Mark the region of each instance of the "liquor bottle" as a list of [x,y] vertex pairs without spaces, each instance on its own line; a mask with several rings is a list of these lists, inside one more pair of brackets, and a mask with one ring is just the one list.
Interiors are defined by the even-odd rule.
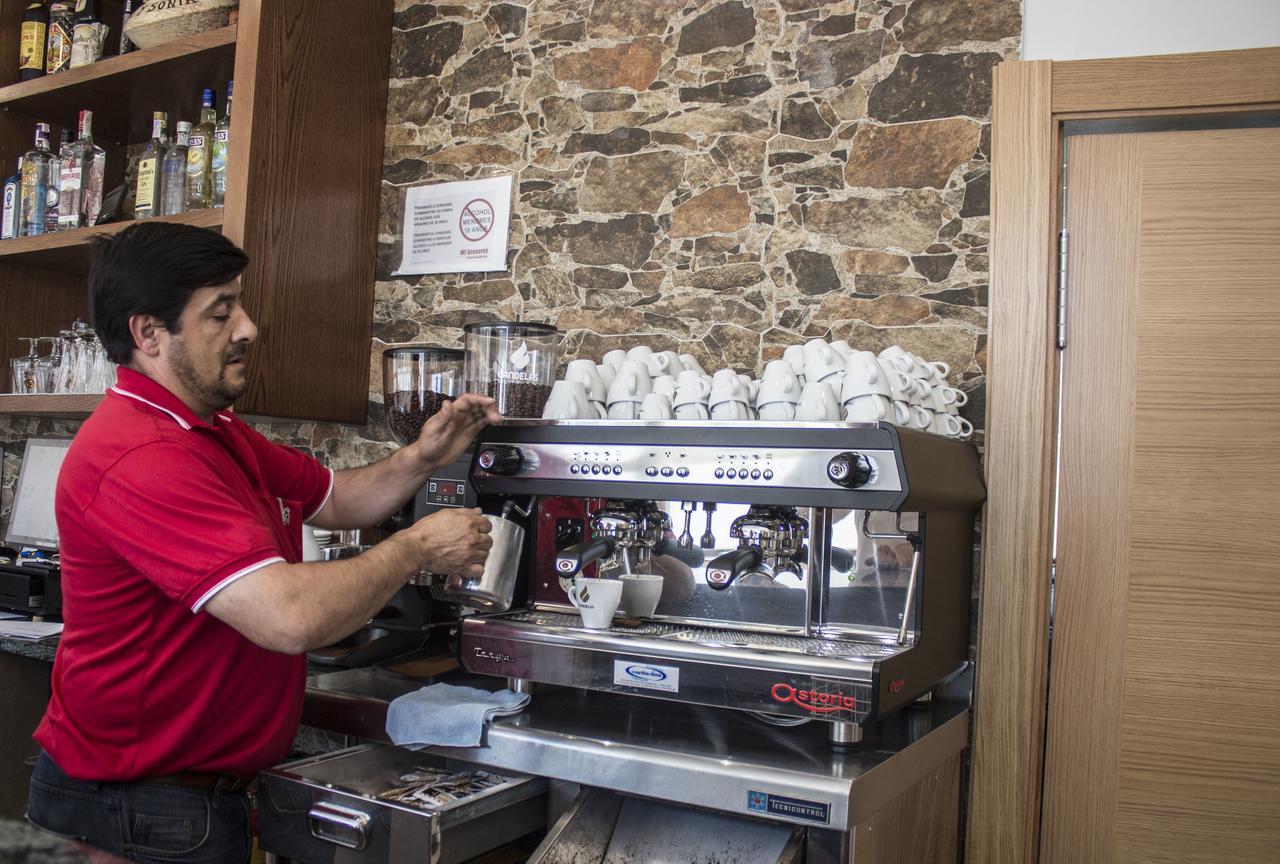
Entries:
[[64,128],[60,133],[58,147],[53,153],[48,165],[46,176],[45,233],[52,232],[59,230],[60,197],[60,177],[65,158],[69,155],[70,141],[70,131]]
[[48,19],[48,11],[43,0],[35,0],[28,4],[24,12],[20,31],[19,64],[20,80],[25,81],[40,77],[45,74],[45,54]]
[[186,208],[189,210],[209,208],[212,202],[211,170],[212,147],[217,117],[215,107],[215,90],[206,87],[202,93],[202,106],[198,125],[190,132],[187,156]]
[[69,145],[59,180],[60,196],[59,226],[64,229],[86,226],[95,224],[101,207],[103,173],[105,165],[105,151],[94,143],[92,137],[92,111],[82,110],[79,115],[77,140]]
[[223,118],[218,122],[215,128],[212,151],[211,164],[212,207],[220,207],[224,206],[230,139],[230,127],[233,92],[233,82],[228,82],[226,101]]
[[45,57],[45,70],[47,74],[53,74],[70,68],[75,18],[75,0],[54,0],[49,5],[49,20],[47,34]]
[[96,0],[77,0],[70,67],[74,69],[96,62],[102,57],[108,30],[98,17]]
[[46,123],[36,123],[35,146],[22,157],[18,218],[18,236],[43,235],[45,227],[45,209],[47,201],[47,182],[49,162],[52,158],[49,145],[50,126]]
[[165,147],[165,143],[167,116],[166,112],[153,112],[152,139],[138,159],[135,192],[135,219],[147,218],[156,214],[159,203],[159,170]]
[[180,213],[185,209],[186,189],[186,173],[189,137],[191,125],[188,121],[181,121],[176,124],[176,140],[168,146],[163,157],[161,171],[161,215],[172,215]]
[[6,179],[3,189],[3,215],[0,221],[0,239],[10,239],[16,237],[17,217],[20,183],[22,159],[18,158],[18,172]]
[[121,31],[119,47],[119,54],[122,55],[135,51],[137,47],[127,36],[124,32],[133,13],[134,9],[134,0],[125,0],[121,25]]

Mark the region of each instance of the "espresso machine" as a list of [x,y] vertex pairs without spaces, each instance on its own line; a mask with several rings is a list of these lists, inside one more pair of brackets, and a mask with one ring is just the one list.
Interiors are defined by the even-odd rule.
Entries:
[[[829,724],[828,741],[835,747],[856,746],[868,725],[923,696],[964,668],[967,661],[974,516],[985,495],[976,451],[970,444],[886,424],[683,421],[643,422],[512,420],[482,430],[470,467],[470,484],[485,512],[498,512],[506,500],[536,501],[520,566],[518,601],[507,611],[466,616],[461,622],[460,661],[472,673],[504,677],[519,689],[535,682],[745,711],[777,726],[815,719]],[[663,591],[653,614],[642,618],[616,617],[608,629],[588,630],[565,593],[582,577],[616,578],[628,573],[661,574]]]

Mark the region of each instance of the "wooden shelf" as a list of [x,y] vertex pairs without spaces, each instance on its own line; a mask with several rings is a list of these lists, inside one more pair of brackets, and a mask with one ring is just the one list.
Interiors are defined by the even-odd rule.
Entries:
[[[134,219],[97,226],[54,232],[36,236],[0,240],[0,262],[5,262],[45,268],[62,272],[82,274],[87,272],[89,247],[94,237],[115,235],[134,223]],[[153,217],[157,221],[178,223],[219,230],[223,220],[223,210],[219,208],[195,210],[171,216]]]
[[233,78],[237,27],[230,26],[167,42],[159,46],[101,60],[83,67],[0,88],[0,109],[22,113],[34,119],[74,130],[80,109],[92,109],[94,138],[117,143],[137,143],[149,139],[152,111],[168,111],[171,131],[176,120],[199,117],[201,89],[211,87],[218,91],[218,110],[222,115],[226,82]]
[[102,394],[64,394],[32,395],[0,394],[0,415],[21,415],[65,419],[84,419],[93,411],[104,398]]

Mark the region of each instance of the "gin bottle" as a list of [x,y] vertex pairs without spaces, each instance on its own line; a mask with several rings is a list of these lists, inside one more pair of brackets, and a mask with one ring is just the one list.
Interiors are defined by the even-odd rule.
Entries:
[[45,212],[47,201],[47,188],[49,164],[52,158],[49,145],[49,125],[45,123],[36,123],[35,147],[22,156],[19,204],[18,236],[32,236],[44,234],[45,226]]
[[59,180],[60,196],[59,227],[64,229],[86,226],[95,224],[101,207],[102,186],[105,163],[105,151],[92,141],[92,111],[82,110],[79,115],[77,140],[70,144],[64,160]]
[[212,207],[220,207],[224,206],[230,139],[230,129],[233,89],[233,82],[228,82],[224,116],[215,126],[211,163]]
[[173,215],[183,212],[185,206],[186,190],[186,175],[188,144],[191,125],[188,121],[179,121],[176,126],[176,140],[168,146],[164,154],[161,170],[161,215]]
[[202,107],[198,125],[190,132],[187,156],[186,209],[204,209],[210,207],[212,202],[211,167],[213,141],[217,117],[215,107],[215,90],[206,87],[202,93]]
[[16,234],[22,159],[19,158],[17,171],[5,181],[3,189],[3,215],[0,221],[0,239],[9,239],[17,236]]
[[153,112],[152,138],[138,160],[135,190],[135,219],[148,218],[159,212],[160,171],[165,145],[167,114],[163,112]]
[[60,178],[64,161],[68,154],[71,140],[69,130],[63,129],[60,133],[58,146],[49,163],[46,178],[46,187],[45,232],[53,232],[59,230],[60,198]]

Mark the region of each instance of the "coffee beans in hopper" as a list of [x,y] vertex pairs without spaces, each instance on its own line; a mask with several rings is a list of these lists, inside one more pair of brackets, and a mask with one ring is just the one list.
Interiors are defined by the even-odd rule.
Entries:
[[438,412],[451,397],[441,393],[430,391],[420,393],[416,391],[402,391],[395,393],[391,404],[387,406],[388,423],[394,436],[406,442],[411,442],[416,440],[426,420]]
[[521,418],[536,418],[541,417],[543,409],[551,391],[551,386],[529,382],[506,382],[490,380],[486,384],[484,392],[495,399],[499,411],[506,417]]

